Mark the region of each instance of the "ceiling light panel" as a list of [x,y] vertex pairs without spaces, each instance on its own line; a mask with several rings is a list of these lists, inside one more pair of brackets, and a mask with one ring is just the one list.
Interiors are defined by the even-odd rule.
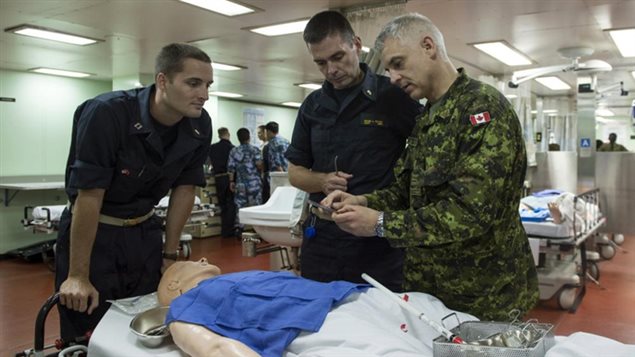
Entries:
[[509,66],[519,66],[532,64],[531,60],[519,51],[516,50],[502,41],[495,41],[497,42],[479,43],[473,44],[471,45],[488,55]]
[[5,32],[10,32],[26,36],[43,39],[55,41],[70,44],[83,46],[102,41],[94,39],[72,34],[62,32],[50,29],[26,25],[21,25],[13,28],[6,29]]
[[224,0],[178,0],[185,3],[186,3],[214,12],[227,16],[236,16],[245,14],[255,12],[255,9],[239,4],[235,2]]
[[300,83],[302,84],[297,84],[297,86],[307,89],[314,90],[320,89],[322,86],[321,84],[313,83]]
[[303,32],[309,20],[310,19],[304,19],[302,20],[294,21],[285,23],[254,28],[247,28],[247,30],[263,35],[268,36],[277,36],[295,33]]
[[43,74],[47,74],[61,76],[77,78],[82,78],[91,76],[92,75],[88,73],[69,71],[40,67],[37,68],[29,69],[29,71]]
[[234,98],[238,98],[243,97],[243,96],[244,95],[235,93],[218,91],[211,91],[207,94],[220,97]]
[[283,102],[282,105],[291,107],[298,108],[300,107],[302,103],[298,102]]
[[239,70],[246,69],[246,67],[233,65],[226,64],[215,62],[213,62],[212,65],[213,68],[218,70],[227,71],[235,71]]
[[570,85],[563,81],[559,78],[555,76],[552,76],[548,77],[543,77],[535,78],[535,80],[544,86],[552,90],[566,90],[571,89]]
[[611,37],[618,48],[619,51],[623,57],[635,57],[635,27],[630,29],[608,30]]

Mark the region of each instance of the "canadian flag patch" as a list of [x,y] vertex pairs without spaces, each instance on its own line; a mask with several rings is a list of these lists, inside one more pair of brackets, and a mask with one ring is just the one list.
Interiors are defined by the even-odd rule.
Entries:
[[480,113],[474,115],[470,115],[470,121],[473,126],[486,123],[491,121],[490,115],[488,111]]

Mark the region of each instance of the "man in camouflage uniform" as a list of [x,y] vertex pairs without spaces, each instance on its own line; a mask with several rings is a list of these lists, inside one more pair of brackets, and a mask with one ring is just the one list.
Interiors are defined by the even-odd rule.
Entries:
[[518,309],[523,314],[533,307],[538,297],[537,275],[528,242],[518,214],[518,208],[526,167],[526,156],[523,138],[517,116],[504,96],[492,87],[468,77],[463,69],[456,70],[447,57],[441,33],[427,18],[418,14],[410,14],[393,19],[378,36],[376,44],[393,82],[415,99],[429,99],[408,141],[407,147],[395,170],[396,182],[385,189],[360,197],[341,192],[333,192],[322,203],[340,209],[331,216],[341,228],[358,236],[384,236],[395,247],[406,247],[406,260],[404,269],[406,290],[426,292],[437,296],[450,308],[470,313],[482,319],[507,320],[512,309]]
[[241,145],[232,149],[229,154],[227,169],[230,176],[230,187],[234,194],[234,199],[237,209],[236,222],[238,222],[238,209],[262,204],[262,184],[260,174],[263,165],[261,153],[259,148],[250,144],[250,134],[247,128],[242,128],[237,131],[237,136]]

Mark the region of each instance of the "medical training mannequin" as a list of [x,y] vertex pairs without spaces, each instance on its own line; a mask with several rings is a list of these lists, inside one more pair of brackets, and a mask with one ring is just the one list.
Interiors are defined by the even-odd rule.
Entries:
[[[190,356],[229,357],[254,357],[259,355],[248,347],[239,341],[221,336],[202,326],[180,322],[173,322],[169,326],[175,344]],[[209,278],[215,277],[221,274],[221,270],[216,266],[209,263],[203,258],[198,261],[179,261],[170,266],[164,273],[159,284],[157,292],[159,301],[162,306],[166,306],[177,297],[197,286],[199,282]]]

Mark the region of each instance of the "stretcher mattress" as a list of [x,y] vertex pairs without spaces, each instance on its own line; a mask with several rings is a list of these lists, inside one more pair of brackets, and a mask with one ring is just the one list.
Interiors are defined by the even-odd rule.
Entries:
[[61,217],[62,213],[66,206],[64,205],[54,205],[50,206],[38,206],[33,209],[32,214],[33,219],[42,220],[46,220],[48,217],[47,208],[50,212],[50,221],[59,221]]
[[528,221],[522,221],[523,226],[527,235],[533,237],[554,238],[558,238],[562,239],[566,238],[570,238],[573,236],[573,232],[569,224],[557,224],[551,221],[538,222]]
[[[371,288],[366,292],[349,296],[345,301],[329,313],[318,333],[301,333],[288,347],[282,357],[334,357],[338,356],[357,357],[432,357],[432,340],[439,335],[415,316],[405,311],[376,289]],[[88,355],[92,357],[109,356],[187,356],[169,339],[157,348],[147,348],[139,343],[128,327],[133,317],[121,311],[115,307],[111,307],[95,330],[90,340]],[[556,345],[546,353],[546,357],[587,357],[603,355],[615,357],[629,357],[635,355],[635,345],[627,345],[601,336],[584,333],[576,333],[568,337],[556,337]],[[437,299],[427,294],[414,292],[408,294],[413,307],[422,312],[431,320],[439,321],[452,312]],[[458,312],[456,317],[462,322],[476,319],[467,314]],[[453,317],[445,320],[446,327],[452,328],[459,322]]]

